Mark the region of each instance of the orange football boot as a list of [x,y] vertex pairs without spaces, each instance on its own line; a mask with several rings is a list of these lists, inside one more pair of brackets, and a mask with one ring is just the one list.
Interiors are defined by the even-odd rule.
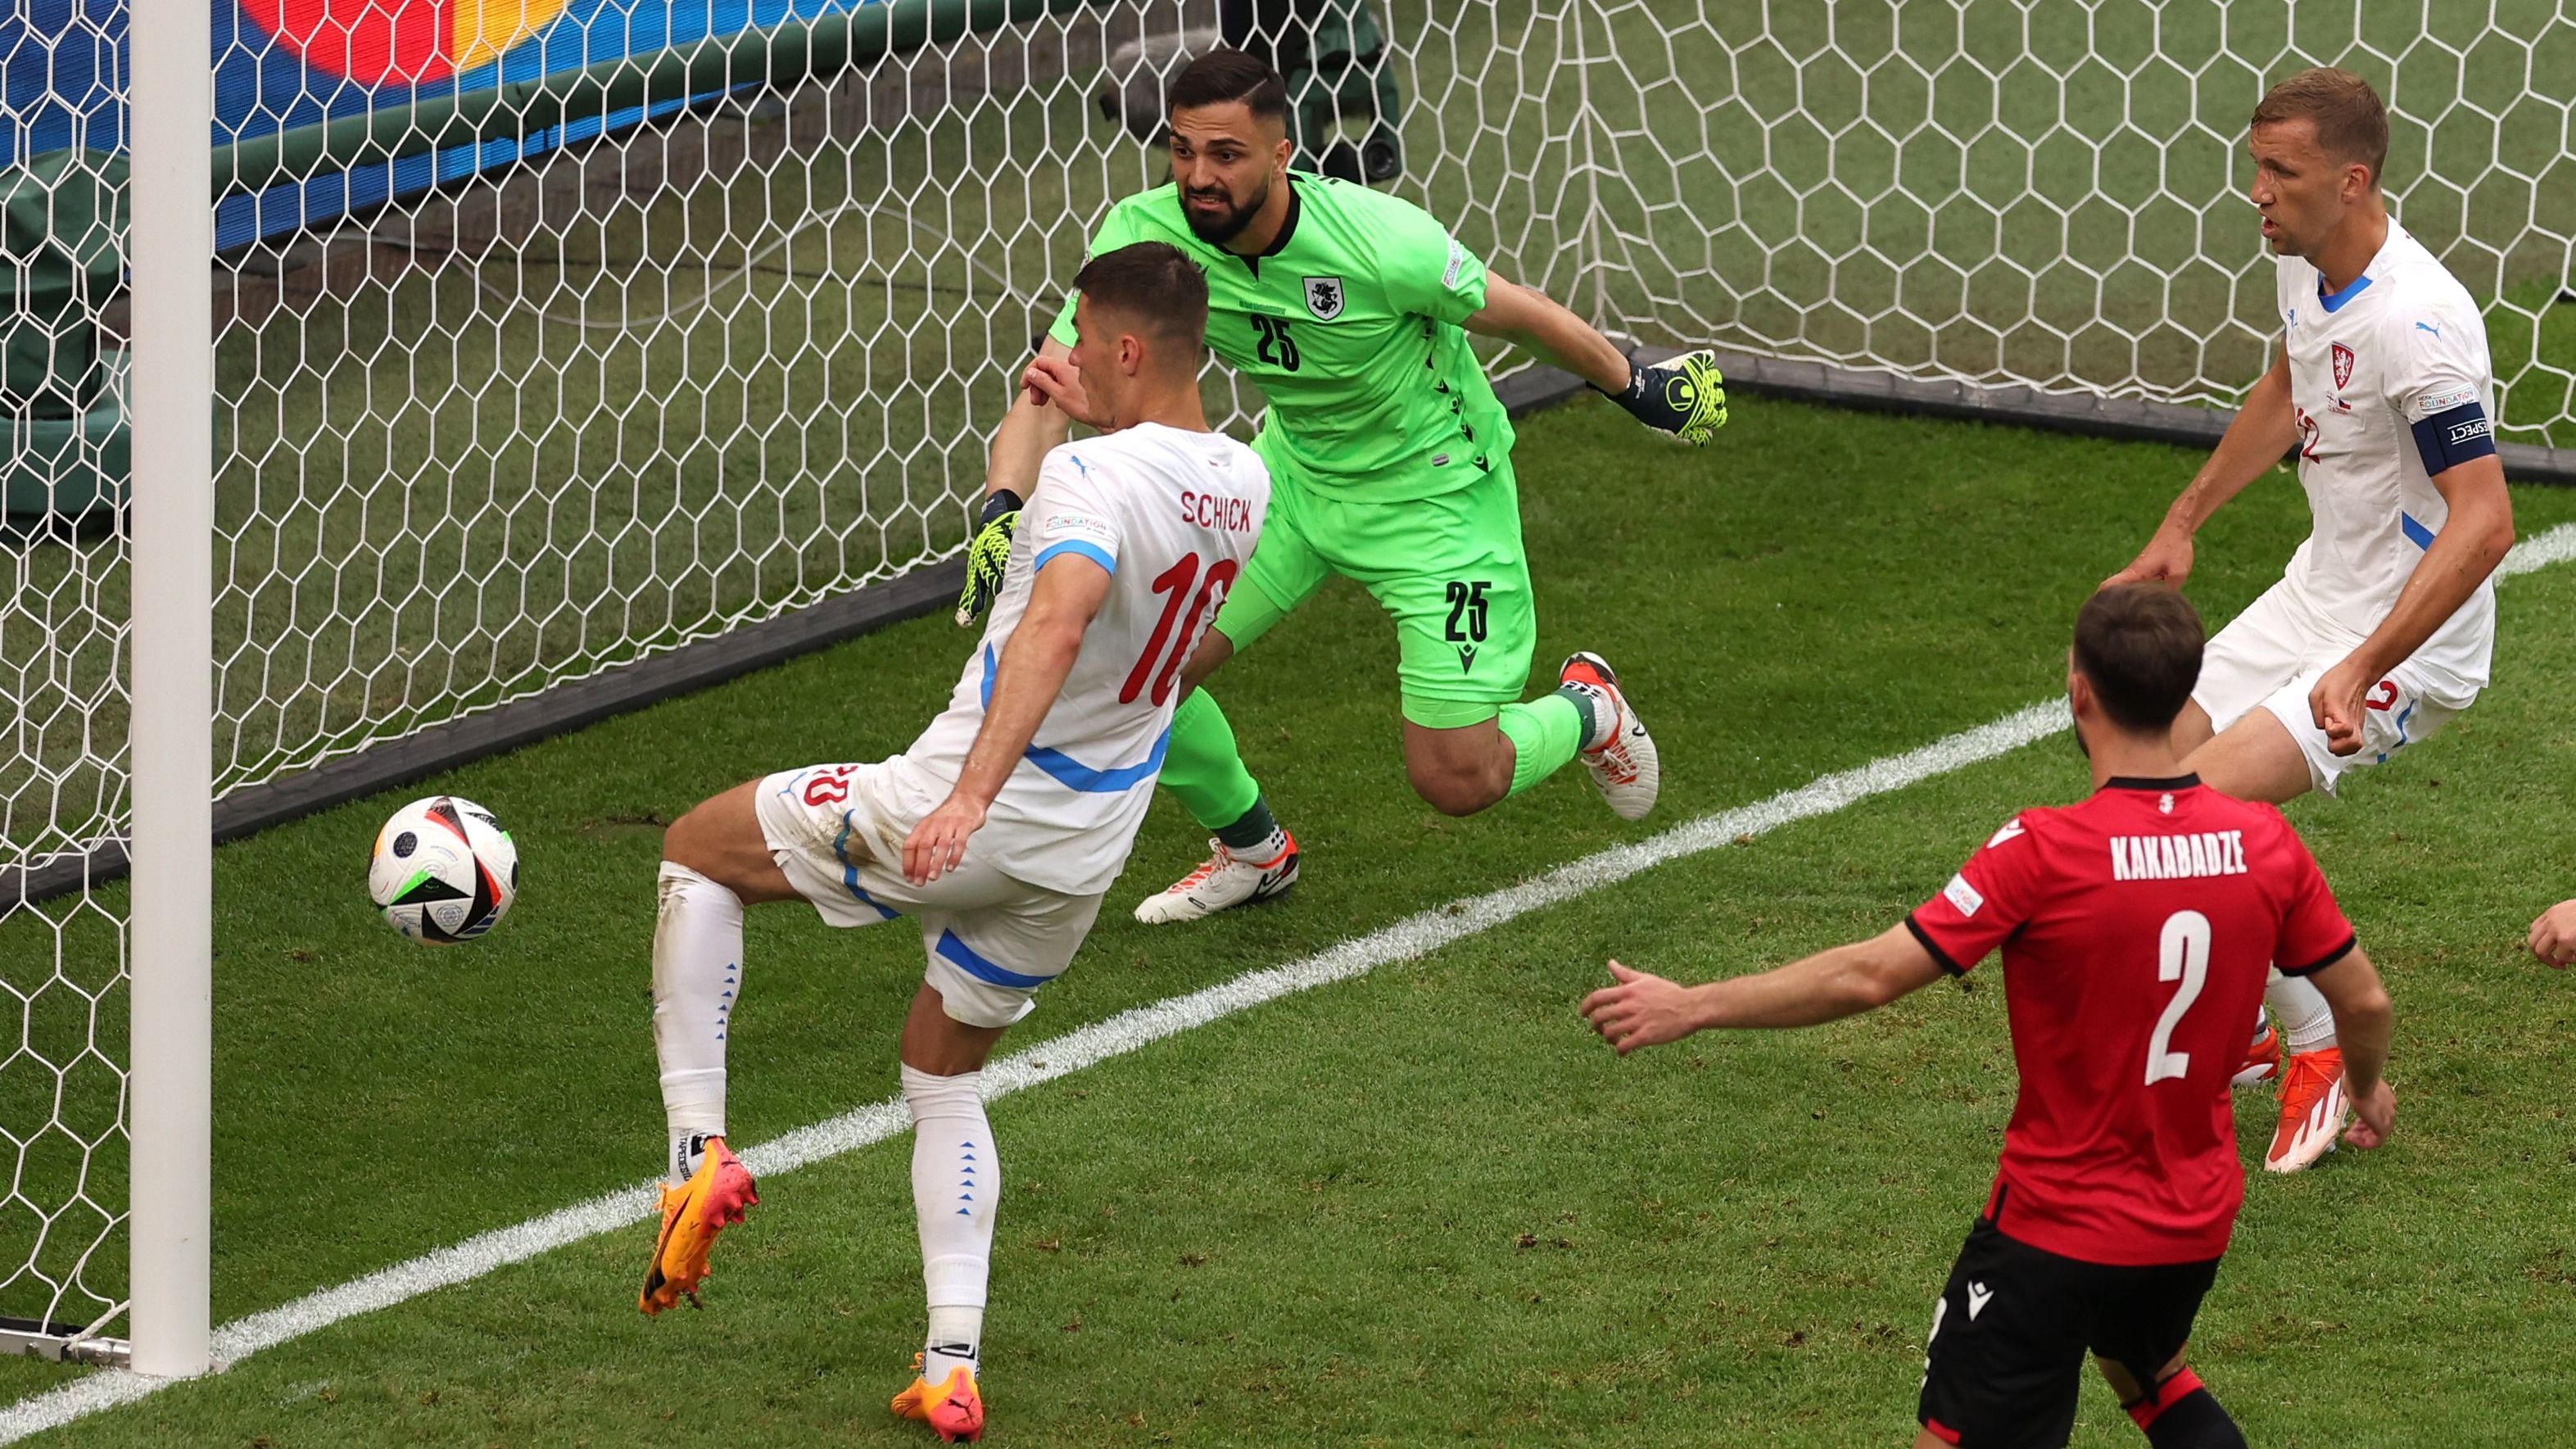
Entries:
[[660,1190],[661,1228],[639,1299],[639,1308],[649,1316],[676,1305],[683,1296],[697,1307],[696,1289],[708,1272],[708,1256],[721,1229],[744,1222],[746,1208],[758,1202],[752,1175],[719,1138],[709,1138],[699,1168],[685,1184]]
[[953,1369],[941,1384],[934,1386],[920,1376],[924,1355],[915,1353],[916,1379],[892,1399],[890,1409],[897,1416],[927,1423],[942,1442],[979,1442],[985,1426],[985,1411],[972,1370],[962,1365]]
[[2329,1048],[2318,1051],[2291,1054],[2283,1081],[2277,1132],[2263,1162],[2267,1171],[2286,1174],[2302,1170],[2334,1148],[2348,1116],[2340,1048]]
[[2244,1063],[2232,1077],[2232,1085],[2240,1088],[2253,1086],[2278,1077],[2281,1060],[2281,1039],[2277,1028],[2267,1021],[2262,1032],[2250,1042]]

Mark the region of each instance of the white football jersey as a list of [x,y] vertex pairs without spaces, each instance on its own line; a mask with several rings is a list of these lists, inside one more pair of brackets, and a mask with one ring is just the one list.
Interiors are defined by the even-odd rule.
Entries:
[[1110,595],[1087,629],[1063,689],[967,848],[1013,878],[1075,896],[1104,892],[1124,866],[1164,759],[1181,671],[1255,546],[1270,501],[1270,475],[1249,448],[1221,434],[1145,424],[1051,449],[1021,511],[1003,588],[992,608],[983,637],[942,714],[931,723],[904,756],[936,802],[954,783],[983,721],[1001,657],[1029,603],[1037,572],[1068,556],[1087,559],[1112,572]]
[[[2355,646],[2384,620],[2447,517],[2447,504],[2429,477],[2468,456],[2492,453],[2496,412],[2491,361],[2481,315],[2468,293],[2427,250],[2392,220],[2386,240],[2360,277],[2338,293],[2324,294],[2318,269],[2296,255],[2277,258],[2278,299],[2300,436],[2298,473],[2312,509],[2313,531],[2287,566],[2286,581],[2310,614],[2351,637],[2330,642]],[[2490,579],[2412,657],[2469,695],[2488,683],[2495,611]]]

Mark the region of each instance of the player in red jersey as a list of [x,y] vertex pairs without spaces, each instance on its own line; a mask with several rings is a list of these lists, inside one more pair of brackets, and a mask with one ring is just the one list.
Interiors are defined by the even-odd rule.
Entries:
[[2382,1076],[2391,1025],[2388,999],[2306,848],[2274,808],[2219,795],[2180,770],[2169,735],[2198,675],[2203,630],[2181,597],[2149,584],[2099,592],[2079,612],[2066,688],[2097,789],[2080,805],[2022,811],[1995,833],[1937,895],[1885,934],[1754,975],[1688,987],[1612,962],[1613,984],[1585,1000],[1582,1010],[1620,1054],[1708,1029],[1802,1027],[1870,1010],[2003,950],[2008,1018],[2021,1087],[1993,1187],[1935,1309],[1916,1447],[2064,1446],[2070,1434],[2087,1349],[2155,1449],[2242,1449],[2245,1439],[2182,1359],[2191,1325],[2224,1250],[2244,1191],[2228,1087],[2242,1056],[2241,1021],[2260,998],[2272,963],[2314,982],[2335,1012],[2356,1119],[2346,1140],[2375,1148],[2389,1132],[2395,1100]]

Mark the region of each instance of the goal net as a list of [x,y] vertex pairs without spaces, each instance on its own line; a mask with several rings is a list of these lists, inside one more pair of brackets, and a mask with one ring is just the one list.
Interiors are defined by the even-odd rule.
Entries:
[[[844,0],[243,0],[216,10],[214,170],[216,788],[234,792],[884,581],[956,552],[982,487],[984,446],[1100,212],[1165,168],[1097,99],[1221,19],[1215,0],[911,0],[853,11]],[[2270,275],[2245,202],[2244,119],[2267,81],[2309,63],[2348,64],[2379,83],[2399,114],[2387,186],[2404,221],[2486,302],[2508,440],[2576,444],[2576,309],[2564,300],[2576,227],[2576,33],[2546,4],[2235,7],[2170,0],[1699,4],[1662,0],[1264,0],[1252,13],[1307,16],[1301,136],[1319,158],[1338,135],[1493,264],[1625,336],[1930,378],[2223,404],[2261,371],[2272,328]],[[8,263],[4,396],[14,426],[0,660],[12,725],[0,762],[0,880],[107,856],[150,769],[125,747],[127,574],[124,411],[121,0],[37,0],[0,21]],[[18,1031],[0,1067],[0,1316],[88,1326],[124,1301],[125,922],[152,905],[75,869],[68,893],[0,898],[0,1020]],[[1240,427],[1259,404],[1218,369],[1209,381]]]

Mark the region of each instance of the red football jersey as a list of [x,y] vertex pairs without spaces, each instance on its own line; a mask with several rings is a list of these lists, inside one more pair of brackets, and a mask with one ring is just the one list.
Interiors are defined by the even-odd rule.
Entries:
[[1907,918],[1912,933],[1951,971],[1965,971],[2002,946],[2009,1025],[2020,1085],[1987,1213],[2002,1232],[2040,1249],[2096,1264],[2143,1265],[2203,1261],[2223,1254],[2243,1192],[2229,1082],[2242,1063],[2271,965],[2302,975],[2341,960],[2356,940],[2308,850],[2275,808],[2226,797],[2186,777],[2112,780],[2080,805],[2022,811],[1982,846],[1941,892]]

